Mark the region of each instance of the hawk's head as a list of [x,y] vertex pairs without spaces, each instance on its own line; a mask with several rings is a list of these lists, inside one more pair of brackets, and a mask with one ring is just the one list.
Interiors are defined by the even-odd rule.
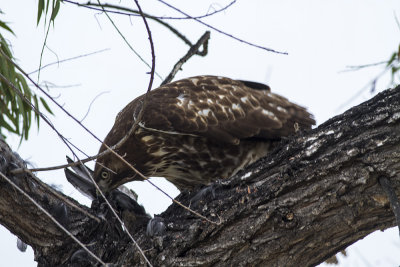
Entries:
[[[130,181],[137,180],[134,178],[138,177],[134,171],[130,171],[127,167],[122,170],[120,169],[112,169],[112,165],[119,165],[111,163],[113,162],[104,163],[100,157],[96,163],[93,177],[100,189],[104,193],[108,193],[115,189],[121,185]],[[119,162],[119,159],[115,159],[115,162]]]

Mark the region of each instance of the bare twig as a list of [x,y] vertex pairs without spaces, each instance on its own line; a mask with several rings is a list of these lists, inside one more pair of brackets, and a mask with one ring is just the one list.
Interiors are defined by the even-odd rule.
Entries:
[[69,61],[92,55],[103,52],[111,49],[108,48],[106,49],[104,49],[89,53],[73,57],[60,60],[58,60],[55,62],[49,63],[43,66],[39,69],[36,70],[29,73],[28,74],[30,75],[42,70],[47,67],[57,64],[58,64]]
[[78,239],[70,232],[64,227],[47,211],[37,202],[25,192],[17,185],[10,179],[1,172],[0,171],[0,176],[5,180],[18,191],[23,195],[40,210],[64,232],[70,237],[80,246],[92,257],[96,260],[96,261],[104,266],[106,266],[106,264],[97,256],[92,252]]
[[283,54],[286,55],[289,53],[285,52],[279,51],[269,48],[255,44],[239,38],[216,28],[213,26],[204,22],[199,19],[193,17],[177,8],[170,4],[162,0],[156,0],[158,1],[172,9],[186,16],[211,29],[216,31],[217,32],[235,40],[246,44],[260,49],[279,54]]
[[41,51],[39,63],[38,73],[37,80],[38,84],[40,81],[40,71],[42,68],[42,62],[44,51],[45,45],[46,47],[47,40],[49,33],[51,22],[49,22],[48,25],[45,35],[45,37]]
[[50,171],[57,170],[66,168],[80,165],[82,161],[82,163],[85,163],[94,160],[98,157],[105,154],[106,153],[101,153],[81,160],[81,162],[77,161],[73,162],[69,164],[63,164],[54,166],[39,168],[34,168],[26,169],[20,168],[9,171],[14,174],[25,173],[23,172],[29,171],[33,172]]
[[383,61],[379,62],[373,63],[361,65],[350,65],[346,66],[347,69],[338,72],[340,73],[352,71],[356,71],[362,69],[370,67],[378,66],[383,64],[387,64],[389,62],[387,61]]
[[[166,84],[172,81],[176,74],[181,68],[184,63],[191,57],[195,54],[198,54],[203,56],[207,54],[208,42],[208,41],[210,37],[210,33],[211,32],[207,31],[202,36],[197,42],[197,43],[190,47],[190,48],[184,57],[183,57],[175,64],[173,68],[169,74],[161,84],[162,85]],[[199,49],[203,44],[203,49],[200,53]]]
[[89,106],[86,113],[80,121],[83,122],[85,118],[86,118],[90,111],[92,105],[97,98],[104,94],[109,93],[109,91],[104,91],[106,92],[101,92],[101,93],[95,96],[89,105]]
[[[208,13],[202,16],[200,16],[194,17],[199,19],[214,15],[221,12],[226,10],[234,4],[236,3],[236,0],[235,0],[231,2],[227,5],[219,9],[217,9],[210,13]],[[177,19],[188,19],[185,17],[181,18],[174,18]]]
[[[124,41],[126,44],[131,50],[145,65],[151,69],[151,67],[149,63],[138,53],[126,39],[125,37],[116,25],[112,19],[109,15],[107,11],[103,8],[102,9],[104,13],[115,29]],[[158,73],[154,71],[158,77],[162,80],[162,77]],[[99,4],[101,3],[99,2],[101,1],[97,0]]]
[[[65,2],[73,4],[90,9],[104,12],[105,9],[106,11],[107,12],[121,15],[130,16],[137,16],[138,12],[137,10],[129,9],[131,8],[119,7],[118,8],[118,9],[123,10],[134,13],[134,14],[127,13],[116,11],[108,10],[105,8],[110,7],[117,8],[117,6],[112,5],[108,4],[103,4],[89,3],[83,4],[75,2],[68,0],[62,0]],[[148,14],[145,14],[146,18],[147,18],[151,19],[167,28],[188,45],[191,46],[192,44],[185,36],[169,24],[165,22],[158,18]],[[92,7],[92,5],[95,6],[99,6],[103,8]]]
[[[82,85],[78,83],[79,84],[72,84],[62,85],[58,85],[54,83],[47,81],[42,81],[41,84],[41,86],[48,88],[46,89],[53,88],[67,88],[78,87]],[[53,98],[57,98],[61,95],[60,94],[56,97]],[[29,85],[32,86],[32,84]]]
[[[107,12],[121,15],[130,16],[140,16],[139,10],[135,10],[125,7],[106,3],[102,4],[95,3],[89,2],[84,3],[80,3],[68,0],[61,0],[64,2],[73,4],[93,10],[102,11],[102,9],[95,7],[112,8],[110,9],[121,10],[119,11],[107,10]],[[151,15],[144,13],[144,17],[156,20],[184,20],[193,19],[188,17],[181,17],[161,16],[157,16]],[[234,0],[227,5],[219,9],[212,11],[214,12],[207,13],[203,15],[197,16],[193,16],[193,18],[199,19],[212,16],[216,14],[226,10],[237,2]]]

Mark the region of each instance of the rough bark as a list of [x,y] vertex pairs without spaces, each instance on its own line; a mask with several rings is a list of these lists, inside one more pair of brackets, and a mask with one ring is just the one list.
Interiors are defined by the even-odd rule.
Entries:
[[[379,182],[380,177],[387,178],[399,196],[400,190],[400,87],[382,92],[372,99],[326,122],[308,133],[302,133],[281,142],[272,153],[228,180],[215,182],[211,193],[205,194],[196,202],[191,201],[196,192],[183,192],[177,199],[212,220],[221,223],[211,224],[197,217],[174,203],[160,216],[166,225],[166,231],[162,236],[150,237],[146,235],[144,223],[129,212],[119,209],[120,213],[126,221],[135,223],[133,236],[144,250],[147,257],[154,266],[231,266],[235,265],[244,266],[310,266],[318,264],[356,241],[376,230],[382,230],[395,225],[395,219],[387,197]],[[103,205],[95,201],[91,208],[81,207],[102,219],[98,223],[50,193],[47,188],[30,174],[12,175],[10,171],[21,166],[24,162],[12,153],[6,144],[0,141],[0,171],[21,187],[55,217],[104,261],[122,266],[132,266],[145,264],[141,256]],[[40,266],[73,265],[89,266],[93,263],[80,247],[30,202],[0,177],[0,222],[34,249],[36,258]]]

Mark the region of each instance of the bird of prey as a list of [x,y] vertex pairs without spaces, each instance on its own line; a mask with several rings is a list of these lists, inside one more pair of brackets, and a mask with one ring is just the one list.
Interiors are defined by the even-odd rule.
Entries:
[[[146,177],[164,177],[175,185],[179,190],[192,189],[199,185],[206,185],[216,180],[230,177],[246,166],[267,155],[273,143],[294,133],[298,129],[310,129],[315,122],[312,116],[305,108],[290,102],[285,98],[271,92],[269,86],[258,83],[214,76],[197,76],[176,81],[153,90],[148,93],[143,115],[140,120],[136,129],[116,151],[120,155]],[[111,152],[97,158],[94,174],[94,178],[102,191],[106,193],[129,181],[142,180],[140,176]],[[118,143],[130,130],[143,106],[145,94],[131,101],[117,116],[114,125],[103,142],[110,147]],[[102,144],[99,153],[108,149]]]

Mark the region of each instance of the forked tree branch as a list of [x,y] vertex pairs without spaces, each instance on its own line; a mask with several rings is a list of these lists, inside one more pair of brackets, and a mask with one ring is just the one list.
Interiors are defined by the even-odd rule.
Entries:
[[[396,221],[387,196],[379,181],[383,177],[388,180],[399,197],[400,189],[400,87],[382,92],[372,99],[326,122],[308,133],[302,133],[283,141],[267,156],[228,180],[216,182],[210,194],[205,194],[197,201],[191,201],[196,193],[183,192],[178,199],[212,220],[221,219],[222,223],[218,225],[207,223],[175,204],[171,205],[160,217],[166,225],[166,231],[162,236],[150,237],[145,233],[147,217],[130,209],[119,208],[122,217],[134,231],[134,237],[145,252],[147,257],[154,266],[183,266],[214,265],[218,266],[245,265],[290,266],[294,265],[307,266],[316,265],[346,247],[376,230],[382,230],[395,225]],[[142,260],[138,252],[101,203],[94,202],[91,209],[83,207],[93,214],[106,219],[98,223],[54,197],[29,174],[11,175],[12,168],[21,168],[23,161],[12,152],[4,142],[0,141],[0,171],[36,200],[93,252],[105,262],[115,263],[119,266],[139,266]],[[56,225],[4,180],[0,178],[0,222],[34,248],[36,258],[40,266],[74,264],[83,266],[94,263],[75,242],[55,226]]]

